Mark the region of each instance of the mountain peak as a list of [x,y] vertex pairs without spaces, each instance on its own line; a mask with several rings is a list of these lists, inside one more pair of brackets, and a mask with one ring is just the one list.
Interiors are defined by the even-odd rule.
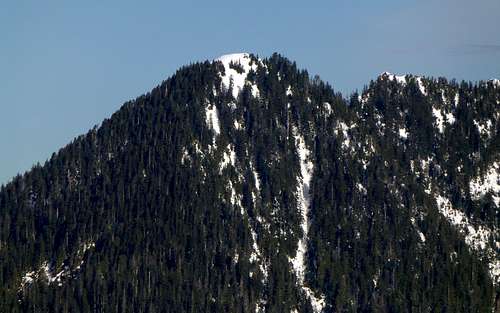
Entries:
[[406,75],[396,75],[386,71],[379,75],[379,78],[387,78],[390,80],[395,80],[400,83],[405,84],[406,82]]
[[[232,90],[234,98],[236,99],[238,95],[239,91],[241,91],[247,81],[247,77],[250,70],[256,70],[257,66],[249,53],[235,53],[223,55],[213,60],[223,63],[224,69],[224,73],[221,73],[221,78],[223,83],[226,88],[229,88],[232,80]],[[254,85],[252,85],[252,90],[255,97],[258,88]]]
[[497,141],[499,89],[483,81],[477,84],[459,84],[412,75],[383,74],[360,94],[360,103],[347,99],[279,54],[260,60],[254,54],[236,53],[183,67],[154,90],[129,102],[99,126],[65,146],[43,166],[37,166],[0,189],[0,312],[53,312],[66,311],[192,312],[365,312],[456,311],[465,306],[484,312],[499,305],[500,266],[497,213],[500,202],[498,148]]
[[248,53],[242,52],[240,53],[234,53],[222,55],[215,59],[215,61],[219,61],[225,64],[225,63],[229,64],[230,62],[239,63],[243,63],[241,62],[245,59],[250,59],[250,54]]
[[422,81],[422,77],[420,76],[415,76],[410,74],[404,75],[397,75],[390,73],[386,71],[379,75],[378,79],[383,79],[387,78],[391,81],[395,81],[400,84],[405,86],[408,82],[408,76],[411,80],[412,76],[416,81],[418,85],[420,91],[423,95],[427,95],[427,92],[425,87]]

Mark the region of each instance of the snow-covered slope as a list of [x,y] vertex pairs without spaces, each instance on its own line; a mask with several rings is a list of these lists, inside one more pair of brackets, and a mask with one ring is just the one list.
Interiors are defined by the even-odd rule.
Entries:
[[[243,88],[246,83],[249,83],[251,87],[253,95],[256,96],[258,95],[258,90],[255,84],[252,84],[248,82],[247,78],[248,74],[251,70],[256,70],[257,66],[256,62],[258,62],[257,60],[253,60],[249,53],[236,53],[232,54],[227,54],[219,57],[213,60],[221,62],[224,66],[225,71],[221,76],[223,84],[228,89],[232,83],[233,98],[237,98],[238,94]],[[241,71],[236,68],[241,65]]]

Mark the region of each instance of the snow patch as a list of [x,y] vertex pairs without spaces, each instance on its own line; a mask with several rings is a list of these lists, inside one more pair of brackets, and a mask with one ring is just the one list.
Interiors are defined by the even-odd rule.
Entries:
[[42,265],[42,270],[49,285],[55,282],[57,282],[58,286],[62,286],[62,284],[61,279],[68,274],[69,270],[67,266],[63,268],[63,269],[56,273],[54,273],[54,269],[49,266],[48,262],[44,262]]
[[450,125],[454,123],[455,122],[455,118],[453,114],[450,112],[451,113],[446,113],[445,116],[447,121]]
[[301,224],[302,232],[302,236],[299,240],[297,250],[294,258],[290,259],[293,269],[296,274],[298,282],[311,304],[314,312],[321,312],[325,305],[325,300],[324,295],[316,296],[309,287],[304,286],[305,268],[305,256],[307,249],[307,240],[309,225],[308,215],[310,203],[310,196],[309,189],[314,167],[313,163],[309,159],[311,153],[306,146],[303,136],[299,135],[297,130],[295,127],[293,131],[300,163],[300,177],[296,192],[298,205],[301,215],[302,220]]
[[367,195],[367,190],[361,183],[357,183],[356,186],[359,192],[364,195]]
[[[386,78],[391,81],[395,81],[403,86],[404,86],[408,83],[406,75],[395,75],[389,72],[385,72],[378,76],[384,78]],[[422,77],[416,76],[415,79],[420,92],[425,96],[429,95],[428,94],[426,89],[423,83],[423,81]]]
[[38,278],[38,273],[34,271],[29,271],[25,273],[21,280],[21,285],[20,289],[26,288],[24,287],[31,284]]
[[252,245],[253,251],[250,256],[249,261],[253,263],[258,263],[259,268],[261,272],[263,275],[264,281],[262,281],[263,284],[267,280],[268,274],[267,266],[265,263],[257,241],[257,235],[254,229],[251,227]]
[[186,147],[183,147],[182,149],[181,164],[185,165],[187,162],[191,160],[191,158]]
[[459,100],[459,94],[457,91],[454,98],[454,103],[455,107],[458,106]]
[[[233,97],[236,99],[240,91],[242,90],[246,83],[250,84],[251,86],[252,93],[254,97],[258,97],[259,91],[255,84],[251,84],[246,79],[250,70],[256,70],[257,66],[248,53],[236,53],[234,54],[230,54],[224,55],[214,60],[222,63],[224,67],[224,75],[221,75],[222,82],[225,87],[229,88],[231,84],[231,80],[233,85],[232,88]],[[230,65],[233,64],[237,66],[241,66],[242,71],[241,73]]]
[[218,116],[218,112],[217,108],[215,104],[210,104],[205,107],[205,111],[206,123],[209,129],[211,129],[214,131],[215,135],[212,139],[212,145],[209,146],[209,151],[213,151],[217,149],[216,140],[216,136],[220,135],[220,124]]
[[304,286],[302,288],[304,291],[307,297],[310,301],[313,311],[313,312],[317,313],[322,312],[326,304],[325,296],[324,295],[320,295],[319,297],[316,296],[313,291],[309,288]]
[[374,113],[374,117],[376,121],[376,125],[380,134],[380,135],[384,135],[384,130],[386,125],[383,121],[383,120],[382,116],[378,113]]
[[426,194],[431,195],[432,191],[432,181],[429,176],[430,165],[433,161],[433,157],[427,157],[427,159],[421,159],[417,160],[417,162],[413,160],[410,160],[410,166],[411,172],[422,179],[422,183],[425,188],[424,191]]
[[414,226],[420,239],[424,244],[426,240],[426,239],[424,235],[421,231],[416,224],[415,218],[412,217],[411,220],[412,225]]
[[333,112],[332,111],[331,104],[328,102],[324,102],[324,109],[326,114],[329,115]]
[[[257,172],[252,162],[250,160],[250,168],[253,174],[255,187],[256,191],[260,194],[260,180]],[[257,202],[256,201],[256,196],[254,191],[253,189],[251,193],[252,195],[253,203]]]
[[440,133],[443,133],[444,131],[444,120],[441,110],[437,109],[433,107],[432,110],[433,116],[435,117],[436,121],[437,127]]
[[[263,276],[261,283],[266,284],[268,277],[268,265],[265,260],[259,247],[257,238],[257,234],[251,222],[249,222],[250,231],[252,239],[252,251],[248,260],[252,263],[257,264],[259,269]],[[252,161],[250,161],[250,168],[253,174],[254,178],[255,187],[258,193],[260,190],[260,181],[257,173],[253,165]],[[256,305],[255,312],[262,312],[264,309],[266,303],[264,299],[260,299]],[[261,216],[257,215],[255,219],[257,223],[263,223]],[[252,189],[252,197],[255,204],[256,200],[255,192]],[[250,272],[250,277],[252,277],[254,273]]]
[[451,113],[447,113],[443,114],[443,112],[439,109],[434,108],[436,107],[432,107],[432,113],[436,121],[436,125],[440,133],[444,133],[445,123],[452,125],[455,121],[455,116]]
[[[500,284],[500,259],[498,253],[488,245],[490,238],[492,238],[496,231],[492,231],[483,225],[474,226],[466,215],[462,212],[453,208],[449,199],[441,195],[436,195],[436,203],[441,214],[465,236],[465,243],[472,249],[484,253],[488,258],[490,262],[488,263],[490,276],[495,284]],[[496,246],[500,245],[500,242],[495,242]]]
[[95,248],[95,242],[91,241],[84,243],[81,248],[81,249],[78,250],[78,254],[82,255],[83,254],[84,254],[89,250],[93,248]]
[[260,180],[256,171],[254,170],[256,169],[252,169],[255,182],[255,186],[258,191],[260,191]]
[[394,80],[398,82],[400,84],[404,85],[407,83],[405,75],[399,76],[393,74],[389,72],[385,72],[381,74],[380,77],[387,77],[389,80],[394,81]]
[[236,162],[236,156],[235,151],[232,145],[230,144],[229,144],[224,151],[220,165],[220,172],[222,172],[222,170],[230,165],[234,167]]
[[232,205],[237,207],[241,209],[240,210],[241,215],[244,215],[245,214],[244,209],[241,202],[242,198],[236,191],[231,180],[229,180],[228,183],[228,187],[230,191],[230,202]]
[[399,134],[400,138],[407,139],[408,135],[408,130],[407,132],[406,128],[400,128],[399,130]]
[[337,125],[336,129],[334,131],[336,135],[338,135],[340,131],[341,132],[343,136],[342,147],[344,150],[353,149],[355,148],[351,145],[350,137],[348,131],[356,127],[358,125],[355,123],[349,126],[344,122],[340,120]]
[[418,87],[421,93],[425,96],[427,96],[427,92],[425,86],[423,84],[422,79],[421,77],[417,77],[416,79]]
[[209,128],[212,129],[218,136],[220,133],[220,125],[218,117],[218,113],[216,105],[212,104],[205,107],[206,122]]
[[301,226],[303,233],[303,237],[299,240],[296,255],[292,262],[293,267],[298,277],[299,283],[302,284],[304,279],[304,273],[305,269],[304,267],[306,248],[306,239],[309,227],[308,222],[308,214],[310,199],[309,190],[309,186],[312,175],[313,165],[308,159],[310,152],[305,145],[304,138],[298,135],[295,135],[295,140],[297,147],[297,152],[299,156],[301,177],[297,189],[298,204],[302,219]]
[[238,120],[234,120],[233,125],[236,130],[240,130],[244,128],[243,127],[242,125]]
[[[250,229],[252,240],[252,251],[248,260],[252,263],[257,264],[259,270],[262,274],[262,278],[261,282],[264,286],[268,279],[268,265],[265,260],[258,244],[256,231],[250,223]],[[262,309],[265,304],[265,302],[262,298],[256,306],[256,312],[260,312],[258,308]],[[251,278],[253,276],[252,272],[249,273]],[[259,220],[259,218],[256,219]]]
[[58,270],[52,265],[48,261],[44,261],[38,268],[34,270],[28,271],[22,276],[21,281],[19,288],[19,292],[24,292],[24,290],[36,280],[43,280],[49,285],[56,283],[58,287],[62,285],[65,279],[72,278],[80,269],[84,262],[84,257],[86,252],[91,249],[95,248],[95,244],[92,240],[87,242],[83,243],[81,247],[77,250],[77,259],[79,259],[78,265],[73,268],[73,269],[66,265],[61,266]]
[[230,109],[234,111],[235,109],[236,111],[237,106],[235,102],[230,102],[227,104]]
[[487,170],[484,176],[478,176],[474,178],[470,181],[469,185],[471,196],[474,200],[478,200],[485,196],[487,193],[491,193],[494,202],[497,208],[499,207],[500,203],[500,162],[494,162]]
[[368,102],[371,96],[371,95],[368,91],[366,94],[360,95],[358,96],[358,100],[361,104],[361,107],[364,108],[364,107]]
[[493,129],[491,120],[487,120],[483,122],[479,122],[475,120],[473,122],[477,128],[481,136],[486,136],[484,137],[490,138]]

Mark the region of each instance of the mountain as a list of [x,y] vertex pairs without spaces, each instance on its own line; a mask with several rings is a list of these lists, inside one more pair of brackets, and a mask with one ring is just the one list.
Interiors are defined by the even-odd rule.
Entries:
[[499,224],[500,186],[500,82],[496,80],[469,83],[407,75],[382,74],[360,92],[345,98],[329,85],[276,53],[266,60],[250,54],[235,54],[185,66],[150,92],[126,103],[110,118],[61,149],[46,162],[13,179],[0,189],[0,312],[378,312],[500,312],[500,241]]

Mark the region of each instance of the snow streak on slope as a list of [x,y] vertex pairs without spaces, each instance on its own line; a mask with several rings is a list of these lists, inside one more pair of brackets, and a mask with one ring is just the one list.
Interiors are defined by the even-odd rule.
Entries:
[[229,144],[224,151],[222,156],[222,160],[220,164],[220,167],[219,172],[222,173],[222,172],[225,168],[229,166],[233,166],[234,167],[236,163],[236,156],[235,151],[233,145]]
[[[478,252],[481,257],[485,257],[488,262],[489,273],[494,284],[500,284],[500,259],[497,251],[500,249],[500,243],[498,240],[498,228],[491,229],[484,225],[477,225],[461,211],[452,207],[451,201],[439,191],[437,187],[431,181],[429,175],[429,165],[434,162],[432,157],[429,157],[425,160],[420,160],[420,168],[415,164],[419,163],[412,160],[410,162],[411,170],[416,176],[423,180],[423,184],[425,187],[425,193],[434,197],[439,211],[448,221],[452,225],[464,236],[465,242],[471,249]],[[417,229],[422,242],[425,242],[425,236]],[[489,177],[492,173],[488,173],[486,181],[494,180],[494,178]],[[412,217],[411,223],[416,227],[415,221]],[[473,188],[471,186],[471,194],[474,198]],[[470,185],[477,183],[473,180]],[[487,185],[488,183],[481,182]]]
[[217,108],[215,104],[208,104],[205,108],[205,117],[208,128],[213,130],[215,134],[212,139],[212,143],[209,147],[209,151],[211,152],[216,150],[217,148],[216,142],[216,138],[220,133],[221,129],[220,128],[220,124],[218,116],[218,112]]
[[[232,92],[234,98],[237,98],[238,94],[243,88],[245,84],[248,73],[252,70],[256,71],[257,66],[252,60],[248,53],[238,53],[232,54],[224,55],[214,60],[219,61],[224,65],[225,74],[221,76],[223,84],[228,89],[232,79],[233,87]],[[255,84],[251,84],[252,92],[254,97],[258,96],[258,89]],[[231,67],[231,63],[235,65],[240,65],[242,68],[244,72],[240,73],[238,71]]]
[[220,127],[217,108],[214,104],[210,104],[212,105],[208,105],[205,109],[206,118],[206,122],[209,128],[213,130],[217,135],[220,134]]
[[[492,279],[495,284],[500,284],[500,259],[498,254],[488,244],[494,233],[499,231],[493,231],[482,225],[474,226],[466,215],[462,212],[453,208],[449,199],[441,195],[437,195],[436,200],[440,213],[465,236],[465,241],[468,246],[474,250],[484,253],[489,258],[489,272]],[[494,242],[497,250],[500,246],[500,242]]]
[[483,197],[488,193],[491,193],[494,202],[497,208],[500,206],[500,162],[494,162],[488,169],[486,173],[483,177],[478,176],[471,180],[469,185],[472,198],[475,200],[477,200]]
[[425,243],[426,239],[425,236],[418,227],[416,223],[416,221],[414,217],[413,216],[410,220],[413,226],[414,226],[421,241],[421,242]]
[[304,140],[301,136],[295,134],[295,139],[300,160],[301,181],[299,182],[297,190],[298,201],[298,205],[301,212],[302,222],[303,237],[299,240],[297,252],[295,257],[292,261],[293,267],[298,277],[300,283],[302,283],[304,278],[304,258],[306,250],[306,238],[309,226],[308,223],[308,214],[310,198],[309,193],[309,185],[313,168],[313,164],[307,160],[310,151],[306,148]]
[[427,96],[427,92],[424,85],[423,84],[422,78],[421,77],[417,77],[416,79],[420,92],[425,96]]
[[[268,266],[259,246],[257,234],[254,227],[250,221],[249,225],[252,239],[252,251],[250,255],[249,261],[252,263],[257,264],[258,267],[263,276],[261,282],[264,286],[267,282],[268,278]],[[257,199],[256,191],[259,196],[260,194],[260,180],[258,176],[257,172],[251,160],[250,163],[250,168],[253,174],[255,191],[251,190],[252,198],[255,206]],[[257,303],[255,308],[255,312],[264,312],[265,310],[266,301],[262,297]],[[260,216],[256,216],[256,221],[261,222]],[[250,277],[252,277],[254,273],[250,272]]]
[[95,244],[92,240],[83,244],[81,248],[77,252],[76,259],[79,260],[76,265],[73,269],[66,265],[61,266],[57,272],[55,267],[50,264],[46,261],[42,263],[38,269],[26,272],[21,279],[21,283],[19,289],[20,292],[22,292],[30,285],[36,280],[43,280],[49,285],[57,282],[57,286],[62,286],[64,280],[74,277],[76,273],[80,270],[84,262],[85,253],[90,249],[95,248]]
[[291,261],[292,265],[297,277],[300,286],[310,301],[313,308],[314,312],[321,312],[325,305],[325,301],[324,296],[316,297],[310,288],[304,286],[305,264],[305,255],[307,247],[307,237],[309,226],[308,215],[310,203],[310,196],[309,191],[313,170],[313,163],[309,160],[310,152],[305,144],[304,138],[297,134],[297,130],[294,128],[294,135],[300,162],[300,166],[301,178],[298,185],[297,190],[298,205],[301,212],[302,221],[301,226],[303,234],[298,243],[298,246],[295,257]]

